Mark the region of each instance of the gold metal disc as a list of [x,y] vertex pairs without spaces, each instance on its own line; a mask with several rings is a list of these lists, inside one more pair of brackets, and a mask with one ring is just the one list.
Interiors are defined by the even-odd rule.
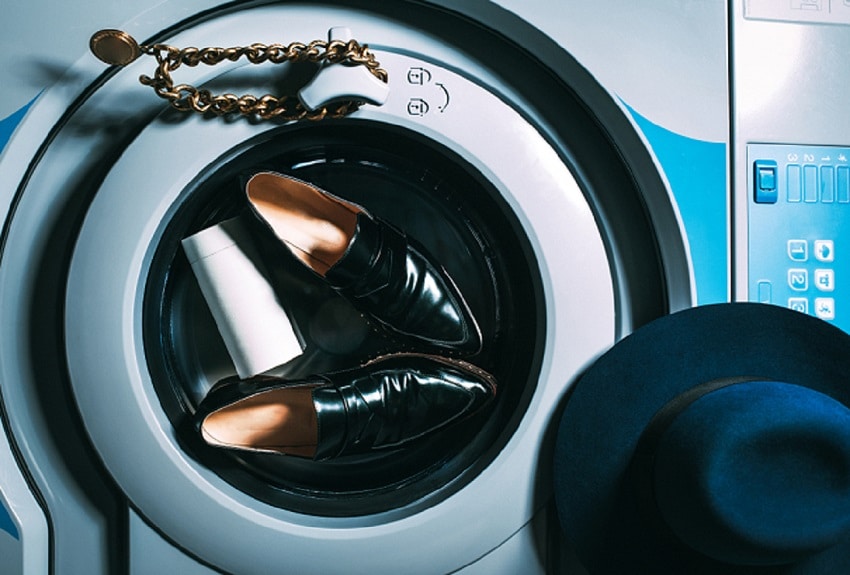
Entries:
[[125,32],[120,30],[108,29],[97,31],[90,39],[90,49],[97,58],[106,63],[112,65],[125,65],[130,63],[140,56],[140,49],[138,44],[134,38]]

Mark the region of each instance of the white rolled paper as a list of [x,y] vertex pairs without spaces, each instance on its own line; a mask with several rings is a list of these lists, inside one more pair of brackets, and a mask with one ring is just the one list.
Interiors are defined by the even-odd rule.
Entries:
[[182,240],[182,244],[200,288],[240,378],[246,378],[264,372],[281,365],[302,354],[304,350],[303,342],[298,336],[285,309],[271,285],[257,252],[238,219],[234,218],[206,229]]

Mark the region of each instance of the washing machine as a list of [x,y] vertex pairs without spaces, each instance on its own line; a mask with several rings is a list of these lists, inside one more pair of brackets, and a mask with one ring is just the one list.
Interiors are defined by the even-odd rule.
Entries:
[[[687,3],[401,0],[87,2],[84,6],[37,1],[3,9],[0,102],[0,330],[0,459],[0,554],[4,573],[179,573],[205,575],[213,573],[585,573],[553,512],[551,468],[554,429],[571,385],[594,360],[631,331],[655,318],[692,306],[742,299],[787,305],[847,327],[840,304],[842,213],[848,203],[848,135],[840,60],[848,50],[847,1],[805,0],[780,8],[764,0]],[[325,462],[216,450],[199,440],[190,418],[212,384],[235,371],[181,246],[183,238],[243,215],[246,179],[262,169],[290,173],[364,205],[422,241],[450,271],[480,320],[485,346],[473,359],[500,382],[497,398],[484,414],[407,447]],[[225,57],[172,69],[175,83],[211,93],[317,95],[317,105],[352,100],[365,103],[335,118],[305,119],[177,110],[140,81],[159,66],[149,54],[108,66],[88,50],[93,33],[117,28],[147,46],[230,47],[352,38],[367,46],[387,77],[376,85],[365,67],[311,62],[272,64]],[[270,280],[289,300],[304,354],[276,370],[287,375],[340,368],[387,351],[391,344],[345,302],[271,262]]]

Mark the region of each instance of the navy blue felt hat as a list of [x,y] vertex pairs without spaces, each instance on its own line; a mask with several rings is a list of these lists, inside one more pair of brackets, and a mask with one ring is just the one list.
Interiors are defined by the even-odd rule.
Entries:
[[578,381],[562,415],[555,450],[555,493],[560,522],[591,575],[740,574],[830,575],[850,572],[850,335],[821,320],[775,306],[737,303],[698,307],[660,318],[625,338],[594,363]]

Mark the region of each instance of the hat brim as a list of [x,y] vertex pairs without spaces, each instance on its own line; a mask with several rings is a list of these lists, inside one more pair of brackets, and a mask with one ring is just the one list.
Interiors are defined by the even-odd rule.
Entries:
[[772,568],[738,567],[718,564],[682,545],[670,544],[640,512],[634,487],[627,476],[639,438],[657,411],[679,395],[700,384],[727,378],[750,377],[801,385],[827,395],[850,407],[850,336],[827,322],[770,304],[733,303],[697,307],[663,317],[635,331],[604,354],[580,378],[566,404],[557,434],[554,471],[555,498],[561,525],[592,575],[691,573],[819,575],[850,572],[850,538],[838,546],[793,565]]

